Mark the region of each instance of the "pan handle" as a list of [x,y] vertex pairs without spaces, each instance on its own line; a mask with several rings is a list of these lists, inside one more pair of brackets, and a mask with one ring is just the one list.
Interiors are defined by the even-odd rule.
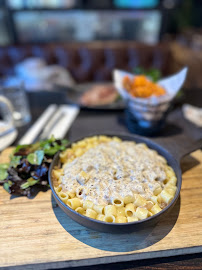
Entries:
[[168,149],[171,154],[175,157],[177,161],[180,161],[182,157],[198,149],[202,149],[202,138],[199,139],[195,141],[190,139],[190,138],[183,134],[184,135],[179,135],[174,137],[176,138],[161,138],[157,139],[157,142],[167,149]]

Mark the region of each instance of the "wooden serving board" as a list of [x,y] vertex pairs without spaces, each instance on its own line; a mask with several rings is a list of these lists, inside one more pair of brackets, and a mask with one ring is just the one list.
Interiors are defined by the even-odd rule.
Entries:
[[165,219],[154,227],[146,230],[130,234],[116,235],[96,232],[85,228],[73,221],[67,216],[63,212],[56,204],[51,194],[51,190],[45,193],[41,192],[33,199],[29,199],[22,197],[10,199],[10,196],[0,187],[0,267],[8,267],[15,266],[16,269],[28,269],[46,269],[64,267],[80,266],[134,260],[194,253],[202,252],[202,214],[201,210],[202,202],[202,152],[199,150],[187,157],[182,161],[183,180],[181,196],[173,210],[167,215]]

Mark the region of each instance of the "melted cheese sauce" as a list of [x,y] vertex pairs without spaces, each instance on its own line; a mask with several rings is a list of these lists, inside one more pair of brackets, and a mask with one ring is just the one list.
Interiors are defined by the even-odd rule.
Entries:
[[144,144],[136,144],[133,142],[125,141],[121,142],[109,141],[111,142],[103,143],[90,149],[81,156],[75,159],[71,162],[64,165],[64,173],[61,179],[64,191],[76,192],[80,189],[79,196],[82,201],[89,200],[96,204],[108,205],[115,198],[123,198],[128,195],[134,196],[135,194],[139,194],[148,200],[153,196],[153,191],[159,187],[163,188],[164,186],[163,182],[166,178],[165,170],[167,166],[166,160],[155,151],[144,146]]

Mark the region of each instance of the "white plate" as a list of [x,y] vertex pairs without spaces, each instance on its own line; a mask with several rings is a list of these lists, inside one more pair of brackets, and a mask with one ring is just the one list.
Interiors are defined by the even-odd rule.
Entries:
[[[13,130],[13,131],[6,135],[1,137],[0,135],[0,151],[1,151],[12,144],[15,140],[18,134],[17,130],[14,127]],[[0,121],[0,134],[6,131],[7,130],[12,128],[12,126],[11,126],[8,124],[2,121]]]

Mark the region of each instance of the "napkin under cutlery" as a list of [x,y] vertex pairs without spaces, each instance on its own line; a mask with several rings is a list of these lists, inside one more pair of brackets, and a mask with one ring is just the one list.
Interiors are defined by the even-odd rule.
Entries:
[[74,105],[62,105],[50,104],[44,112],[30,128],[23,137],[19,140],[19,144],[30,144],[34,142],[37,138],[41,139],[45,139],[50,137],[53,135],[55,138],[60,139],[64,138],[65,135],[71,126],[77,116],[79,112],[79,107]]

